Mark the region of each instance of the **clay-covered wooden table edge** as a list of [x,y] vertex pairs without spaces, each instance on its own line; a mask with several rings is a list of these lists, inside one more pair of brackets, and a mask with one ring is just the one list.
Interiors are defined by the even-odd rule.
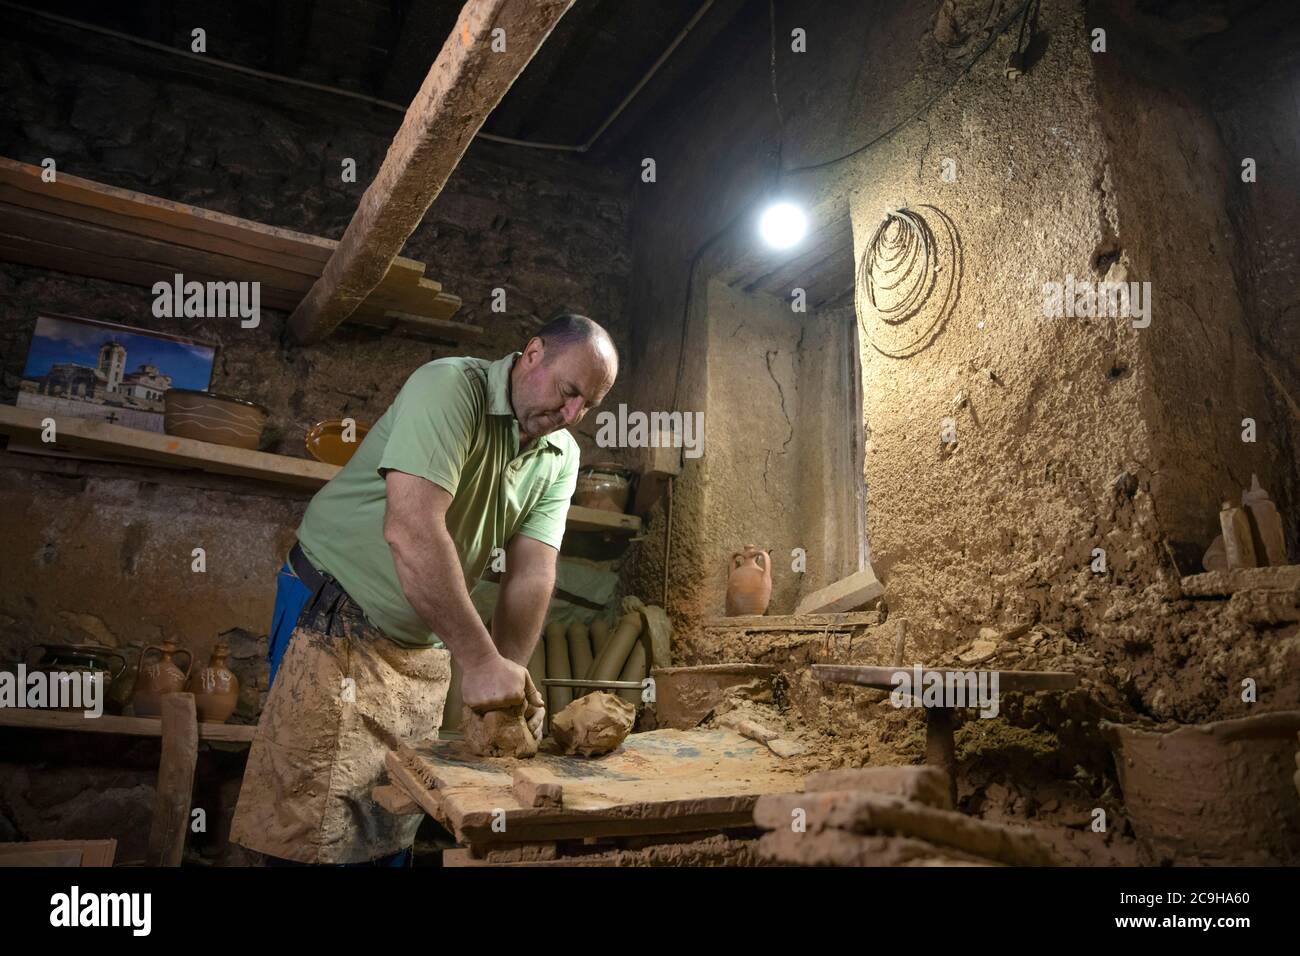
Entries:
[[[1025,692],[1070,690],[1079,685],[1078,675],[1066,672],[964,669],[960,668],[938,668],[921,666],[920,671],[923,680],[928,672],[946,675],[976,676],[998,674],[998,692]],[[893,666],[814,664],[812,668],[814,677],[825,682],[852,684],[882,690],[891,690],[898,686],[893,676],[899,673],[907,674],[910,682],[917,670],[914,666]]]

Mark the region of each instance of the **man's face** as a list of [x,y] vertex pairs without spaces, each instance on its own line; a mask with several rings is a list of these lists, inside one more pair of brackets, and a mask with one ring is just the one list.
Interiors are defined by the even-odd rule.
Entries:
[[580,343],[566,347],[554,345],[548,350],[539,338],[532,338],[512,370],[512,403],[520,426],[521,440],[527,441],[575,424],[592,408],[600,404],[613,383],[617,372],[616,361],[612,353],[598,343]]

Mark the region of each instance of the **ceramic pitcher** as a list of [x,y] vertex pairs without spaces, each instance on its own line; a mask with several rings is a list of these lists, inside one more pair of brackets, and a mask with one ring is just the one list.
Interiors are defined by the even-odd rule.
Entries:
[[[163,694],[183,691],[193,661],[191,651],[179,648],[175,642],[167,640],[160,646],[146,646],[141,653],[139,671],[132,699],[136,716],[157,717],[161,715],[161,698]],[[187,665],[183,672],[173,661],[173,656],[181,652],[187,656]],[[157,651],[159,656],[155,659],[148,659],[149,651]]]
[[757,549],[754,545],[745,545],[743,551],[733,553],[728,564],[728,582],[726,594],[726,616],[765,615],[770,599],[772,586],[770,560],[770,552]]
[[198,721],[221,723],[227,720],[236,707],[239,695],[239,681],[226,665],[230,647],[225,643],[217,643],[214,648],[209,663],[193,672],[188,681],[187,690],[194,694]]

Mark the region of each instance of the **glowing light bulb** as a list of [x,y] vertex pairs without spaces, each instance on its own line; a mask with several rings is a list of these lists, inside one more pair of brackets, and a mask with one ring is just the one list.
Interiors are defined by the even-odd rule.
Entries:
[[760,235],[769,246],[779,249],[790,248],[802,240],[807,233],[807,219],[802,209],[790,202],[778,202],[769,206],[762,214],[759,224]]

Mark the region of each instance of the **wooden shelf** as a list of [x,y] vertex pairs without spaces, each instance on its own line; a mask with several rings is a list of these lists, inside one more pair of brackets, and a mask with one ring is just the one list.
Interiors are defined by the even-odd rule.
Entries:
[[[102,421],[55,415],[41,410],[0,405],[0,432],[25,443],[59,451],[89,453],[133,461],[255,479],[282,485],[312,489],[321,487],[338,473],[340,467],[311,460],[247,450],[115,425]],[[566,530],[578,532],[600,532],[634,535],[641,531],[641,520],[636,516],[577,506],[570,506]],[[41,443],[42,421],[48,417],[57,417],[56,442]]]
[[[105,422],[68,416],[54,416],[42,410],[0,405],[0,432],[25,442],[44,446],[54,450],[107,455],[179,468],[193,468],[215,473],[258,479],[278,484],[309,488],[319,488],[339,471],[339,467],[315,461],[247,450],[115,425]],[[41,443],[42,419],[56,417],[56,442]]]
[[[78,711],[39,710],[22,708],[2,708],[0,712],[0,726],[36,729],[119,734],[135,736],[162,737],[162,722],[160,718],[129,717],[104,714],[97,718],[88,718]],[[199,739],[232,743],[247,743],[252,741],[256,729],[255,725],[236,725],[199,722]]]
[[641,519],[634,515],[616,513],[599,509],[571,505],[568,512],[566,527],[567,531],[600,532],[634,535],[641,531]]
[[[40,168],[0,156],[0,257],[27,265],[148,287],[179,272],[189,281],[255,281],[260,283],[260,303],[269,308],[292,312],[315,283],[338,245],[336,241],[248,220],[60,173],[55,182],[44,182]],[[398,256],[380,282],[348,319],[359,324],[455,341],[476,340],[483,329],[450,319],[462,302],[425,275],[424,263]]]

